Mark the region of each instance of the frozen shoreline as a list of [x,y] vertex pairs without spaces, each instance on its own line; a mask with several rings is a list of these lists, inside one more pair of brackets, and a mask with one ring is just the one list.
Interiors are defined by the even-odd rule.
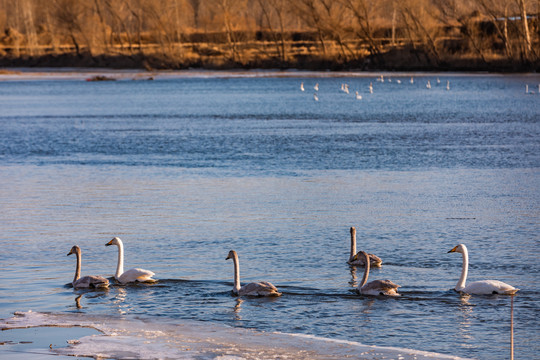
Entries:
[[78,313],[52,314],[28,311],[15,313],[12,318],[0,320],[1,329],[31,328],[40,326],[71,327],[85,327],[95,329],[102,333],[84,336],[78,339],[69,339],[69,346],[47,349],[52,354],[73,356],[100,357],[120,359],[136,358],[143,359],[171,358],[182,359],[268,359],[272,358],[289,359],[337,359],[350,358],[371,360],[382,359],[418,360],[423,359],[463,359],[455,356],[415,350],[365,345],[355,342],[323,338],[300,334],[267,333],[241,328],[234,328],[212,323],[183,320],[180,322],[165,318],[131,318],[89,315]]
[[[97,76],[106,76],[121,81],[189,78],[261,78],[265,77],[274,78],[339,78],[343,77],[374,78],[383,75],[387,77],[406,78],[413,76],[424,77],[430,77],[475,76],[487,76],[486,72],[471,73],[451,72],[408,72],[374,71],[367,72],[361,71],[320,71],[286,70],[203,70],[198,69],[147,71],[136,69],[85,68],[10,68],[8,69],[0,69],[0,81],[59,80],[85,80]],[[540,78],[540,74],[531,73],[517,75],[512,73],[512,76],[519,76]],[[494,73],[490,76],[503,76],[506,74]]]

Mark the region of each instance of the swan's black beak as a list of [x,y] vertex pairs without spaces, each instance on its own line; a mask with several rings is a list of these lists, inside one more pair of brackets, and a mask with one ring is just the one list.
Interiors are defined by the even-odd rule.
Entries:
[[455,247],[451,249],[451,250],[446,253],[449,253],[456,252],[456,251],[458,247],[459,246],[455,246]]
[[225,260],[231,259],[230,258],[230,256],[227,256]]
[[106,246],[111,246],[112,244],[112,240],[110,241],[109,242],[104,245]]
[[70,251],[67,255],[68,256],[74,253]]

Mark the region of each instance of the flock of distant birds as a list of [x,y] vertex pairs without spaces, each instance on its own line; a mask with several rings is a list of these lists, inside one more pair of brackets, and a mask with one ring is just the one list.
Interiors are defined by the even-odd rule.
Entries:
[[[319,83],[316,83],[314,86],[315,93],[314,91],[313,97],[314,101],[319,101],[319,93],[318,95],[319,87]],[[389,77],[385,79],[384,75],[380,75],[375,81],[383,83],[386,81],[391,83],[393,78]],[[350,94],[349,85],[346,83],[342,83],[340,90],[346,94]],[[525,84],[525,93],[533,95],[536,93],[534,91],[530,91],[528,84]],[[362,100],[363,98],[359,91],[355,91],[355,100]],[[426,86],[427,90],[432,88],[431,81],[427,79]],[[373,82],[370,82],[369,87],[369,93],[373,95]],[[446,90],[449,91],[450,89],[450,81],[446,79]],[[304,82],[301,82],[300,89],[302,92],[306,91],[304,84]],[[410,77],[409,83],[413,84],[415,83],[414,77]],[[402,83],[401,79],[397,79],[394,81],[398,84]],[[437,78],[435,83],[440,84],[441,80]],[[540,94],[540,84],[538,84],[538,94]]]
[[[382,261],[378,256],[362,251],[356,252],[356,229],[351,226],[350,231],[351,246],[349,258],[347,262],[350,266],[364,266],[363,278],[357,287],[357,292],[362,295],[383,296],[400,296],[397,290],[400,286],[389,280],[376,280],[368,282],[370,267],[382,267]],[[458,292],[467,294],[484,295],[501,294],[514,295],[519,289],[498,280],[482,280],[466,284],[468,272],[468,250],[464,244],[460,244],[451,249],[448,253],[458,252],[462,254],[462,271],[458,282],[454,288]],[[274,285],[268,282],[254,282],[241,286],[240,280],[238,255],[235,250],[231,250],[225,260],[232,259],[234,267],[234,285],[231,293],[237,296],[278,296],[282,295]],[[115,237],[104,245],[109,246],[114,245],[118,247],[118,260],[114,280],[121,284],[136,282],[156,282],[153,278],[155,274],[151,271],[138,268],[134,268],[124,271],[124,249],[122,239]],[[75,254],[77,259],[75,275],[72,284],[73,288],[108,288],[109,280],[101,276],[87,276],[81,277],[81,249],[75,244],[67,255]]]

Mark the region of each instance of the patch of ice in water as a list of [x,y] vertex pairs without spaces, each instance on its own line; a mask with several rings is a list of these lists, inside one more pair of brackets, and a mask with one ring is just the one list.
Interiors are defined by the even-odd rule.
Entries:
[[67,347],[51,350],[61,355],[84,356],[96,358],[136,359],[201,359],[234,360],[271,359],[341,359],[350,358],[371,360],[380,359],[401,359],[405,360],[422,359],[460,359],[458,357],[414,350],[386,347],[367,346],[356,342],[323,338],[300,334],[268,333],[203,322],[158,318],[126,318],[110,316],[99,316],[84,314],[51,314],[28,311],[15,313],[14,317],[0,321],[0,328],[21,328],[37,326],[80,326],[91,327],[101,331],[103,335],[86,336],[70,342]]

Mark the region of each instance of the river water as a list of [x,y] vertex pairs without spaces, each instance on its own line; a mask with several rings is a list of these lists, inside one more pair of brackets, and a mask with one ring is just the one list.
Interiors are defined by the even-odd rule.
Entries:
[[[469,246],[469,280],[498,279],[521,289],[514,299],[514,352],[517,359],[533,359],[540,351],[540,304],[535,283],[540,277],[540,194],[540,100],[538,75],[388,74],[350,73],[215,72],[156,73],[152,82],[133,72],[114,73],[119,81],[89,82],[80,74],[2,76],[0,90],[0,318],[7,319],[20,310],[33,320],[26,324],[68,325],[83,324],[104,330],[109,345],[106,356],[119,359],[132,357],[187,358],[270,358],[276,354],[261,344],[283,345],[296,358],[378,358],[354,350],[359,344],[426,351],[477,359],[509,359],[510,349],[510,296],[461,296],[453,290],[461,271],[461,255],[446,253],[460,242]],[[118,250],[103,245],[116,235],[124,240],[126,268],[139,267],[155,271],[156,284],[113,286],[107,291],[75,290],[65,285],[72,280],[76,260],[65,256],[75,243],[82,248],[83,274],[114,275]],[[400,285],[401,297],[389,299],[360,296],[354,290],[364,270],[347,266],[350,226],[357,227],[358,247],[382,257],[383,268],[371,270],[369,279],[389,279]],[[239,253],[242,282],[265,280],[274,283],[284,294],[276,299],[231,297],[233,265],[224,259],[231,248]],[[234,349],[178,344],[178,337],[203,337],[217,334],[211,343],[236,344]],[[300,341],[275,336],[309,336],[311,353],[296,347]],[[87,339],[81,354],[94,356],[91,339]],[[261,351],[252,356],[240,350],[248,346]],[[146,334],[144,329],[163,330],[159,336]],[[350,94],[340,91],[342,82],[349,84]],[[328,340],[342,345],[328,348]],[[535,94],[524,94],[526,84]]]

